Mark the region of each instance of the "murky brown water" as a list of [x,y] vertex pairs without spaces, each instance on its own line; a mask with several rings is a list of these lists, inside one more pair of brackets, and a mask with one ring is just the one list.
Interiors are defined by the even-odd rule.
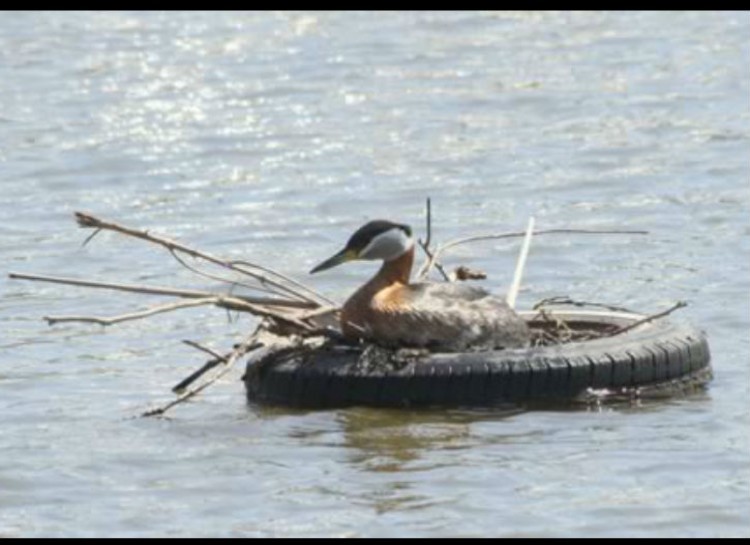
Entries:
[[[248,317],[229,323],[223,313],[200,308],[106,329],[77,325],[45,326],[44,314],[114,314],[153,304],[150,298],[4,280],[0,299],[0,536],[748,536],[750,500],[748,274],[750,188],[748,184],[750,17],[747,13],[200,13],[2,13],[0,21],[0,248],[5,270],[209,288],[153,248],[104,234],[84,248],[71,211],[80,209],[173,236],[218,254],[270,263],[301,278],[365,220],[384,216],[422,228],[425,196],[433,197],[436,238],[443,241],[467,234],[522,229],[532,213],[539,228],[566,227],[648,229],[649,237],[538,237],[532,247],[520,307],[554,294],[607,302],[650,312],[684,299],[691,303],[680,315],[708,330],[716,378],[706,393],[660,401],[576,411],[407,412],[360,409],[303,413],[247,407],[238,374],[165,420],[130,418],[151,404],[169,397],[169,388],[203,360],[180,342],[185,337],[225,347],[254,324]],[[448,264],[467,263],[490,272],[489,287],[504,292],[512,273],[518,242],[466,246]],[[360,263],[309,281],[341,301],[372,271]]]

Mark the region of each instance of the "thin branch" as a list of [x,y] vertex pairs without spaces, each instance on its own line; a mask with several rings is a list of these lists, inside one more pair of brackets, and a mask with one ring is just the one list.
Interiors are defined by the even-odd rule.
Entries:
[[[525,236],[526,232],[510,232],[505,233],[482,235],[468,237],[454,240],[438,247],[434,252],[432,257],[428,258],[420,268],[417,277],[421,279],[425,278],[442,253],[454,247],[468,243],[489,240],[494,240],[510,238],[517,238]],[[650,233],[648,231],[640,230],[600,230],[578,229],[549,229],[532,232],[534,236],[549,234],[629,234],[645,235]]]
[[175,250],[171,249],[169,251],[173,258],[181,265],[188,270],[199,276],[209,279],[229,284],[232,288],[235,286],[241,286],[248,289],[265,293],[270,293],[276,295],[282,295],[278,291],[267,288],[249,284],[239,280],[235,280],[203,271],[186,262]]
[[[551,229],[534,231],[532,235],[537,236],[547,234],[628,234],[647,235],[650,231],[640,230],[601,230],[579,229],[572,229],[562,228],[560,229]],[[514,232],[474,236],[453,240],[440,247],[440,253],[456,246],[475,241],[525,237],[526,231]]]
[[302,287],[307,292],[314,295],[313,298],[289,287],[267,275],[271,275],[281,280],[289,282],[289,278],[271,269],[250,264],[259,270],[268,274],[263,274],[247,270],[246,268],[237,267],[230,262],[212,255],[186,246],[170,239],[153,235],[146,231],[137,230],[102,220],[91,215],[80,212],[75,212],[76,219],[80,227],[111,230],[129,236],[160,245],[167,249],[181,252],[196,258],[202,259],[228,269],[234,270],[268,284],[274,286],[292,296],[308,302],[329,301],[326,297],[305,286],[298,282],[293,281],[298,287]]
[[[104,283],[65,278],[10,273],[10,278],[25,279],[99,288],[105,288],[133,292],[175,296],[196,299],[210,299],[217,307],[247,312],[262,317],[270,317],[278,322],[293,326],[297,330],[308,332],[315,330],[314,326],[306,323],[290,312],[294,312],[298,309],[320,308],[317,304],[266,298],[259,298],[243,296],[227,296],[219,294],[189,290],[177,290],[169,288],[157,288],[149,286]],[[52,318],[56,321],[77,321],[104,323],[108,318],[101,318],[82,316]]]
[[427,197],[426,202],[426,239],[423,245],[428,250],[431,242],[431,236],[432,232],[431,225],[431,201],[430,197]]
[[209,371],[221,363],[226,363],[228,359],[224,358],[220,359],[216,358],[208,361],[198,369],[182,380],[172,388],[172,392],[176,394],[182,394],[189,385]]
[[253,274],[241,267],[250,267],[268,273],[273,274],[287,282],[313,295],[319,299],[334,306],[336,303],[327,297],[313,290],[299,281],[273,270],[257,264],[241,260],[234,260],[227,262],[231,265],[234,266],[239,270],[244,272],[247,274]]
[[319,318],[324,317],[330,314],[334,314],[338,312],[339,308],[335,306],[331,306],[329,307],[321,307],[317,309],[311,310],[304,313],[300,316],[300,319],[305,320],[310,320],[314,321]]
[[[430,246],[432,236],[431,205],[431,199],[427,196],[425,213],[426,217],[426,238],[423,242],[422,239],[418,239],[418,243],[426,255],[428,260],[432,260],[433,256]],[[445,281],[452,281],[451,277],[446,272],[443,266],[435,260],[434,265],[442,275]],[[423,280],[423,277],[419,278]]]
[[292,314],[286,309],[270,309],[268,306],[253,304],[241,299],[235,297],[219,296],[215,304],[219,307],[231,310],[245,311],[261,317],[269,317],[276,321],[292,326],[302,332],[309,332],[314,330],[314,327],[304,322],[296,315]]
[[80,316],[47,316],[43,318],[50,325],[66,322],[76,322],[95,323],[106,326],[127,321],[149,317],[156,314],[170,312],[186,308],[218,303],[216,297],[207,297],[209,298],[195,299],[181,302],[162,305],[141,311],[110,317]]
[[533,234],[533,230],[535,221],[533,217],[530,217],[529,219],[525,236],[519,256],[514,274],[513,280],[506,300],[511,309],[515,308],[516,299],[520,289],[523,274]]
[[[223,355],[205,346],[193,341],[187,340],[183,340],[184,343],[199,350],[214,356],[213,359],[209,360],[201,367],[192,373],[172,388],[172,391],[177,394],[183,393],[186,388],[201,376],[220,363],[226,363],[233,352]],[[261,343],[256,343],[248,348],[248,352],[261,346]]]
[[607,336],[612,336],[621,334],[631,330],[639,326],[665,316],[679,309],[687,306],[686,301],[680,301],[666,310],[646,317],[633,323],[623,327],[613,332]]
[[85,247],[96,235],[100,233],[102,229],[96,229],[93,233],[86,238],[82,244],[81,247]]
[[[153,286],[116,283],[111,283],[35,274],[16,273],[10,272],[8,278],[15,279],[37,281],[93,288],[109,289],[126,292],[189,298],[221,297],[221,295],[210,292]],[[304,302],[287,299],[243,296],[236,295],[233,299],[241,300],[250,304],[280,307],[307,309],[313,309],[318,308],[317,303]]]
[[556,296],[544,299],[536,303],[532,308],[533,311],[547,306],[560,305],[568,305],[580,307],[593,307],[602,308],[616,312],[635,313],[635,311],[618,306],[582,301],[571,300],[568,296]]
[[175,399],[159,407],[144,412],[141,416],[145,417],[162,415],[173,407],[193,397],[228,373],[233,367],[239,358],[260,346],[257,340],[257,333],[253,333],[248,339],[237,345],[227,357],[223,367],[207,380],[198,386],[182,393]]
[[212,349],[194,341],[188,340],[183,340],[182,342],[187,345],[197,349],[206,353],[212,356],[216,359],[223,361],[227,361],[226,360],[228,356],[222,355]]
[[[441,274],[445,281],[452,281],[451,277],[447,274],[444,268],[434,257],[431,251],[426,244],[425,245],[421,240],[418,241],[420,246],[427,256],[428,260]],[[422,280],[426,277],[426,273],[419,275],[419,279]]]

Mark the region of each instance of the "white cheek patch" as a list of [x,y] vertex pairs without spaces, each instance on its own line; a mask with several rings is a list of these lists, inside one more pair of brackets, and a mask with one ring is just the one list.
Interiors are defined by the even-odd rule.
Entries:
[[412,247],[413,243],[412,239],[403,231],[397,228],[393,228],[380,234],[373,238],[367,246],[361,251],[359,256],[361,259],[374,260],[382,259],[388,261],[397,258]]

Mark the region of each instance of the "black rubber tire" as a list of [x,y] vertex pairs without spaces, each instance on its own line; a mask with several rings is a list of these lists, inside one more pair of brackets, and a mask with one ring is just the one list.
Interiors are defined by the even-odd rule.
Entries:
[[[643,324],[619,335],[582,342],[487,352],[453,353],[434,353],[404,363],[399,368],[389,366],[365,369],[358,362],[361,352],[354,350],[324,349],[302,352],[290,349],[265,348],[250,359],[244,379],[249,401],[267,404],[314,408],[353,406],[401,407],[450,406],[482,407],[537,400],[570,400],[578,398],[590,389],[622,390],[662,384],[698,377],[703,384],[711,378],[710,356],[705,334],[688,325],[680,325],[661,319]],[[644,317],[636,314],[584,311],[558,311],[554,315],[580,327],[594,327],[604,324],[626,326]]]

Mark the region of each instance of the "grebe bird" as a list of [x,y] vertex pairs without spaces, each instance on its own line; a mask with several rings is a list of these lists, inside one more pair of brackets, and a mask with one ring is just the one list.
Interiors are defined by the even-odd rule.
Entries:
[[353,234],[343,249],[311,270],[311,274],[354,260],[382,260],[383,264],[377,274],[353,294],[342,307],[340,321],[343,334],[349,339],[365,339],[391,346],[421,347],[447,351],[486,350],[526,346],[529,341],[529,330],[525,322],[502,299],[480,288],[458,283],[409,283],[414,257],[414,242],[410,226],[377,219],[366,224]]

